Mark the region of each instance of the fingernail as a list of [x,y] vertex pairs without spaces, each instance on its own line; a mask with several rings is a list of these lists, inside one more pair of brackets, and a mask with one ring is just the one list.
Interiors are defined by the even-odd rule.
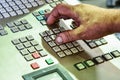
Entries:
[[56,38],[57,43],[61,44],[63,41],[61,37],[60,36]]

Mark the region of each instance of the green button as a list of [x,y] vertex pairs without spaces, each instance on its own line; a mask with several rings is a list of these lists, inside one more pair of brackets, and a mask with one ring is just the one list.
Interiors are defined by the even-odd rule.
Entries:
[[48,65],[53,64],[55,62],[50,58],[49,58],[45,60]]
[[85,60],[85,64],[89,67],[94,66],[96,64],[91,60],[87,60],[86,62]]
[[78,70],[82,70],[86,68],[81,61],[80,63],[78,63],[74,65]]

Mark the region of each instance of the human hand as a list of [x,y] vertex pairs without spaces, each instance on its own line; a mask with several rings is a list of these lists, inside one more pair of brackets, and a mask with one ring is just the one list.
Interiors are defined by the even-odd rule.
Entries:
[[86,40],[92,39],[96,39],[107,35],[113,33],[110,29],[112,29],[109,27],[113,25],[113,21],[112,14],[113,16],[113,11],[108,9],[98,7],[86,4],[81,4],[73,6],[71,5],[64,4],[60,4],[56,6],[48,16],[47,22],[50,26],[52,24],[57,20],[61,18],[67,19],[72,18],[74,20],[75,24],[77,27],[76,29],[72,30],[68,30],[62,33],[58,34],[56,38],[56,42],[60,44],[76,40],[85,39],[83,40],[88,39]]

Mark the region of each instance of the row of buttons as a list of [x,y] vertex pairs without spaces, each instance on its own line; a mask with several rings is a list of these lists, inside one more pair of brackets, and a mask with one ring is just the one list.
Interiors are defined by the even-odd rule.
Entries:
[[56,28],[42,32],[43,33],[40,33],[41,36],[45,41],[53,50],[59,57],[63,57],[74,54],[84,51],[83,49],[76,41],[74,42],[67,43],[60,45],[55,42],[55,39],[56,35],[60,33],[61,32],[65,31],[66,30],[62,27],[58,28]]
[[13,33],[20,32],[18,31],[23,31],[29,29],[33,28],[32,27],[28,22],[27,20],[20,20],[22,21],[18,21],[10,22],[6,24],[10,29]]
[[99,38],[101,39],[91,40],[84,40],[85,43],[92,49],[103,45],[107,44],[107,41],[103,38]]
[[85,60],[87,61],[79,62],[74,65],[76,69],[77,68],[78,70],[82,70],[85,69],[89,67],[96,66],[94,65],[100,64],[106,61],[108,61],[114,58],[120,57],[120,52],[118,50],[114,50],[116,51],[113,51],[109,53],[104,54],[100,56],[94,57],[96,58]]
[[16,39],[12,40],[12,42],[19,51],[24,57],[27,61],[30,61],[34,59],[37,59],[41,57],[47,56],[47,54],[42,48],[36,40],[34,40],[33,36],[29,35],[29,36],[18,38],[20,39]]

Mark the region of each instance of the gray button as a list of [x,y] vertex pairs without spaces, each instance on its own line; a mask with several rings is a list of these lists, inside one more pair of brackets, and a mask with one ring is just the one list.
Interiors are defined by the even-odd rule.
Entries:
[[25,20],[21,20],[22,23],[24,24],[28,24],[28,21],[24,19]]
[[52,40],[49,36],[45,36],[47,37],[44,37],[44,40],[48,42]]
[[11,28],[15,26],[14,23],[11,22],[6,24],[9,28]]
[[6,7],[6,10],[9,12],[14,10],[10,7]]
[[56,36],[57,35],[51,35],[51,37],[50,35],[51,39],[55,40]]
[[93,42],[91,42],[87,44],[91,47],[89,48],[94,48],[98,46]]
[[34,40],[34,39],[32,35],[29,35],[26,37],[29,41]]
[[74,41],[75,42],[72,42],[74,46],[79,46],[78,42]]
[[34,12],[32,13],[35,17],[40,16],[39,12]]
[[66,43],[66,45],[69,49],[70,48],[74,47],[72,43]]
[[43,32],[39,34],[43,37],[47,36],[47,33],[45,32]]
[[35,48],[38,52],[39,51],[43,50],[41,46],[40,45],[36,45],[38,46],[35,46]]
[[40,6],[44,4],[46,3],[41,0],[36,0],[36,1]]
[[53,41],[47,43],[52,47],[56,46],[55,42]]
[[29,49],[28,47],[28,51],[31,53],[35,52],[36,51],[34,47],[30,47]]
[[42,50],[43,51],[39,51],[40,55],[43,57],[48,55],[46,51]]
[[63,44],[63,45],[58,46],[62,49],[60,50],[64,50],[67,49],[66,45]]
[[63,53],[65,52],[60,51],[62,52],[58,52],[57,55],[62,58],[63,57],[67,56]]
[[53,31],[53,32],[57,34],[58,33],[60,33],[60,30],[58,28],[54,28]]
[[108,53],[101,56],[107,61],[113,59],[113,57]]
[[67,49],[68,50],[66,50],[63,52],[67,55],[72,55],[72,52],[71,51]]
[[3,8],[1,8],[0,11],[0,13],[5,13],[7,11]]
[[22,49],[24,50],[20,50],[20,53],[24,56],[29,54],[28,50],[26,49]]
[[19,5],[18,5],[20,9],[25,9],[26,8],[25,5],[21,4]]
[[76,48],[72,48],[69,50],[71,50],[73,54],[78,53],[78,50]]
[[14,21],[14,23],[17,27],[18,26],[22,24],[20,21]]
[[43,21],[40,21],[42,25],[46,25],[47,24],[45,20],[41,20]]
[[31,54],[29,54],[24,57],[27,61],[29,61],[33,60],[33,58]]
[[20,30],[16,27],[11,27],[13,28],[10,28],[13,33],[15,33],[19,31]]
[[116,51],[112,51],[111,53],[116,59],[116,57],[120,57],[120,53],[117,49]]
[[62,50],[57,46],[52,48],[54,49],[53,50],[56,52],[58,52]]
[[27,8],[31,8],[32,6],[30,3],[26,3],[25,5]]
[[19,25],[21,26],[17,26],[20,31],[22,31],[26,30],[26,29],[24,25]]
[[25,13],[29,13],[30,11],[27,9],[26,9],[21,10]]
[[24,46],[21,44],[17,44],[19,45],[16,45],[16,47],[19,51],[20,50],[24,49]]
[[105,61],[99,56],[95,58],[92,59],[98,64],[103,63]]
[[8,2],[10,6],[14,6],[16,4],[12,1],[10,2]]
[[12,6],[13,10],[19,10],[19,7],[17,6]]
[[45,32],[49,35],[52,35],[53,34],[52,30],[49,30]]
[[77,46],[77,48],[80,52],[85,50],[80,46]]
[[97,44],[97,46],[101,46],[102,44],[103,43],[99,40],[97,40],[96,39],[95,44]]
[[36,40],[32,40],[31,42],[30,40],[31,45],[35,46],[39,44]]
[[25,43],[23,42],[27,42],[27,41],[26,37],[22,37],[18,40],[20,40],[20,42]]
[[8,3],[4,2],[3,4],[2,2],[2,5],[5,9],[5,7],[9,7]]
[[22,44],[27,48],[31,47],[32,45],[31,46],[30,42],[26,42]]
[[39,5],[35,2],[31,2],[31,4],[33,7],[37,7]]
[[19,15],[23,14],[22,10],[18,10],[15,12]]
[[7,18],[11,16],[8,14],[8,13],[4,13],[2,14],[4,18]]
[[55,3],[51,3],[50,5],[52,8],[56,7],[56,4]]
[[33,27],[29,24],[24,24],[26,28],[27,29],[31,29]]
[[22,2],[18,0],[15,0],[15,3],[18,5],[22,4]]
[[8,13],[12,16],[16,16],[17,15],[15,11],[12,11]]
[[7,31],[3,30],[0,30],[0,35],[3,36],[8,34]]
[[20,41],[18,39],[14,39],[13,41],[12,39],[12,43],[15,45],[20,44]]
[[3,30],[4,28],[1,24],[0,26],[0,30]]

